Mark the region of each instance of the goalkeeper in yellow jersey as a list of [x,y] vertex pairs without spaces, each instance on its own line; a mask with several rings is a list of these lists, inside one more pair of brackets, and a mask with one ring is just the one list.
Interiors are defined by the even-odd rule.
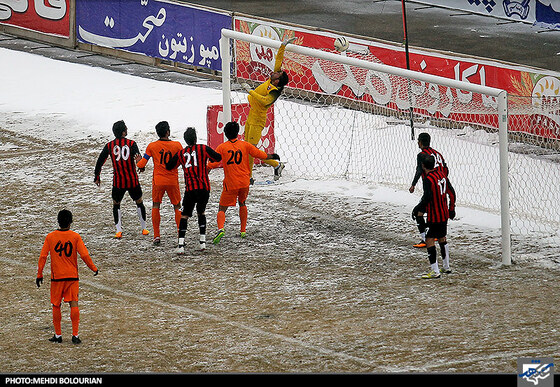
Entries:
[[[267,112],[269,107],[279,98],[284,87],[288,83],[289,78],[286,72],[281,70],[286,45],[294,41],[295,37],[283,41],[278,51],[275,62],[274,70],[269,79],[253,90],[246,82],[241,86],[249,93],[248,98],[250,109],[245,126],[244,136],[246,141],[256,146],[261,139],[262,132],[266,124]],[[278,180],[284,168],[284,163],[271,159],[262,161],[274,168],[274,180]],[[252,171],[254,163],[254,158],[250,156],[251,184],[253,184]]]

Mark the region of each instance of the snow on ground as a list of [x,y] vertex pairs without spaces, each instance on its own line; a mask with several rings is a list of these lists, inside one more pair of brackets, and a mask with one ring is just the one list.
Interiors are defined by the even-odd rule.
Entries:
[[[221,104],[221,92],[217,90],[150,80],[83,65],[63,62],[31,54],[0,48],[0,79],[3,91],[0,95],[0,111],[5,114],[1,121],[10,120],[10,114],[15,114],[27,120],[37,120],[45,124],[43,116],[52,116],[59,122],[67,124],[38,126],[34,135],[47,140],[67,138],[84,139],[92,136],[112,138],[111,125],[122,118],[129,128],[129,137],[137,140],[145,137],[150,142],[153,138],[153,128],[158,121],[167,120],[172,128],[174,137],[182,141],[181,134],[183,129],[189,126],[197,127],[200,142],[206,142],[206,110],[208,105]],[[411,206],[417,203],[418,198],[406,192],[393,190],[389,188],[368,186],[341,180],[319,181],[297,180],[292,183],[282,185],[282,190],[301,189],[332,194],[362,197],[393,204]],[[472,215],[463,217],[463,221],[472,221],[483,226],[499,227],[499,220],[495,215],[474,211]],[[9,149],[10,144],[2,144],[3,149]]]
[[[0,127],[6,128],[14,120],[23,120],[33,123],[33,135],[41,139],[52,140],[99,138],[108,140],[112,138],[111,125],[122,118],[129,128],[129,137],[135,139],[140,145],[141,149],[153,140],[155,123],[166,119],[172,127],[172,137],[182,141],[181,134],[187,126],[197,127],[200,142],[206,142],[206,113],[208,105],[222,104],[221,90],[173,83],[132,76],[100,68],[65,62],[27,53],[0,48],[0,81],[2,85],[0,96]],[[407,191],[373,183],[362,184],[340,179],[314,181],[300,178],[308,174],[293,175],[290,182],[274,188],[284,190],[303,190],[352,197],[360,197],[401,207],[412,208],[418,201],[419,195],[411,195]],[[456,224],[495,229],[500,229],[500,217],[496,211],[483,211],[472,208],[462,208],[460,196]],[[418,150],[409,140],[406,151],[398,164],[402,170],[403,182],[409,182],[412,172],[411,161]],[[455,148],[453,141],[446,143],[442,135],[440,141],[441,151],[448,156],[448,162],[458,164],[460,160],[454,160],[456,152],[447,151]],[[477,146],[487,152],[489,147],[484,142],[468,141],[474,134],[465,132],[460,140],[467,143],[469,155]],[[476,172],[478,179],[491,179],[486,185],[496,187],[497,176],[489,176],[484,170]],[[297,168],[297,163],[306,164],[297,159],[297,154],[290,155],[287,147],[282,152],[290,159],[292,169]],[[479,190],[462,187],[462,195],[477,194]],[[393,136],[391,127],[378,130],[383,136]],[[288,136],[279,124],[276,136],[281,139]],[[499,198],[495,196],[491,205],[484,207],[495,209],[499,204]],[[7,143],[0,145],[1,149],[9,151],[15,145]],[[380,157],[398,157],[396,153],[387,148],[390,154]],[[554,239],[560,236],[554,232],[548,235]],[[472,167],[485,167],[483,162]],[[455,174],[453,182],[459,181]],[[457,167],[452,173],[459,173]],[[283,105],[290,102],[280,101]]]
[[[189,226],[189,255],[175,256],[176,228],[166,202],[162,214],[162,246],[153,247],[150,237],[139,235],[136,209],[129,201],[122,207],[126,238],[115,241],[110,206],[110,165],[103,167],[101,188],[92,184],[94,163],[104,142],[112,138],[111,124],[123,118],[130,127],[130,136],[143,146],[154,139],[153,125],[164,118],[170,122],[176,139],[187,124],[205,129],[206,105],[221,103],[220,91],[161,82],[0,49],[0,134],[3,223],[0,234],[3,244],[0,259],[7,285],[0,294],[7,301],[0,306],[1,334],[0,352],[10,354],[2,364],[6,372],[163,372],[312,372],[515,372],[517,356],[558,356],[557,272],[557,243],[551,238],[546,249],[539,248],[540,238],[517,239],[518,265],[500,266],[499,222],[494,214],[460,208],[461,219],[451,223],[453,272],[436,281],[419,279],[428,266],[425,250],[410,247],[417,236],[409,212],[418,197],[398,188],[334,179],[310,180],[292,176],[277,185],[253,187],[250,197],[249,238],[240,239],[236,231],[238,220],[234,209],[228,210],[226,237],[216,246],[210,244],[205,252],[195,250],[197,226]],[[98,277],[80,267],[80,347],[69,350],[69,320],[66,309],[63,319],[63,343],[55,349],[46,340],[53,334],[47,282],[38,290],[35,286],[37,256],[45,234],[54,228],[56,212],[64,206],[72,207],[77,227],[101,272]],[[216,231],[215,219],[221,171],[211,171],[213,187],[207,213],[210,236]],[[150,173],[140,176],[149,204]],[[257,174],[270,174],[270,169],[258,168]]]

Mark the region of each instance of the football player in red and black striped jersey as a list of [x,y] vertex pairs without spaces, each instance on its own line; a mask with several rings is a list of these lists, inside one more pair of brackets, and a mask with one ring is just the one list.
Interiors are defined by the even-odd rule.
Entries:
[[[427,214],[427,222],[428,230],[426,234],[426,245],[429,259],[432,270],[421,278],[440,278],[440,272],[447,273],[451,272],[449,264],[449,251],[446,238],[447,234],[447,225],[448,219],[455,219],[455,208],[456,196],[455,191],[444,171],[435,169],[436,159],[431,155],[425,155],[422,159],[423,170],[425,174],[423,181],[423,187],[424,193],[419,203],[413,210],[413,216],[421,212]],[[437,264],[435,242],[436,238],[440,246],[443,262],[443,267],[441,272]]]
[[116,138],[105,145],[98,158],[95,169],[95,176],[94,181],[97,186],[101,184],[100,176],[101,170],[103,165],[110,155],[113,168],[113,186],[112,190],[113,208],[113,214],[116,230],[115,238],[119,239],[122,238],[122,226],[120,204],[127,191],[136,204],[143,235],[147,235],[149,232],[146,228],[146,210],[143,203],[142,192],[136,169],[135,157],[140,155],[140,151],[135,141],[126,138],[127,130],[126,124],[122,120],[114,123],[112,130]]
[[197,137],[195,128],[189,127],[184,134],[184,139],[187,145],[184,149],[176,153],[166,165],[167,170],[171,170],[181,165],[184,171],[185,191],[183,198],[183,206],[178,233],[178,246],[176,252],[179,254],[184,254],[184,238],[187,230],[188,218],[192,217],[194,208],[196,207],[199,229],[199,242],[201,250],[205,250],[206,221],[205,210],[208,202],[211,187],[208,172],[208,160],[218,162],[222,160],[222,156],[207,145],[197,144]]
[[[418,146],[421,150],[417,156],[416,170],[409,192],[412,193],[415,191],[415,187],[420,177],[425,178],[425,172],[423,171],[422,162],[425,155],[432,155],[435,160],[435,167],[434,169],[443,173],[447,176],[448,174],[448,168],[441,153],[430,147],[431,138],[429,134],[424,132],[418,135]],[[418,229],[421,237],[421,241],[413,246],[419,248],[426,247],[425,237],[427,228],[423,213],[419,213],[413,217],[416,220]]]

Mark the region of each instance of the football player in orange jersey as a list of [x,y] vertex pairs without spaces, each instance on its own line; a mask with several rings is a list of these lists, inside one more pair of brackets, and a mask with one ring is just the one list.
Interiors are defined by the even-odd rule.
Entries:
[[[281,45],[276,56],[274,70],[271,74],[268,80],[263,83],[253,90],[245,83],[241,86],[249,93],[248,98],[250,109],[245,126],[244,140],[256,146],[261,139],[263,130],[266,124],[266,118],[268,110],[280,96],[284,87],[288,83],[289,78],[286,72],[281,69],[286,46],[294,41],[295,37],[284,39]],[[277,160],[270,159],[263,161],[274,168],[274,180],[278,180],[280,177],[285,165]],[[251,173],[250,179],[251,185],[253,181],[252,172],[254,161],[253,157],[249,155],[249,161]]]
[[[246,201],[249,191],[251,171],[251,165],[249,157],[265,160],[279,160],[278,154],[267,154],[253,145],[238,138],[239,126],[238,122],[228,122],[224,128],[224,133],[229,140],[217,146],[216,151],[221,155],[224,172],[223,188],[219,203],[219,207],[217,217],[218,233],[213,240],[214,245],[218,243],[224,235],[225,217],[225,213],[228,207],[232,207],[236,205],[236,200],[239,204],[239,213],[241,224],[241,237],[246,237],[246,229],[248,213],[246,205]],[[220,163],[208,163],[210,169],[216,168]]]
[[59,229],[52,232],[47,235],[40,254],[36,279],[36,284],[39,288],[43,280],[43,270],[50,253],[51,261],[51,283],[50,298],[52,306],[53,322],[55,333],[49,341],[57,343],[62,342],[61,331],[61,304],[62,300],[69,303],[72,326],[72,343],[77,344],[81,343],[79,336],[79,315],[78,300],[79,286],[77,258],[77,252],[90,269],[95,272],[94,276],[98,275],[98,269],[93,262],[85,245],[80,235],[69,228],[72,223],[72,213],[68,210],[61,210],[58,214]]
[[142,171],[150,159],[154,158],[154,166],[152,182],[152,224],[154,232],[154,245],[160,245],[160,221],[161,223],[160,208],[164,194],[167,194],[174,208],[175,216],[175,221],[178,229],[181,216],[181,196],[178,178],[178,171],[177,167],[170,170],[166,168],[166,164],[175,154],[183,149],[182,144],[177,141],[173,141],[169,139],[170,133],[170,127],[167,121],[161,121],[156,126],[156,132],[159,137],[157,141],[151,142],[148,146],[143,157],[138,156],[136,159],[138,168]]

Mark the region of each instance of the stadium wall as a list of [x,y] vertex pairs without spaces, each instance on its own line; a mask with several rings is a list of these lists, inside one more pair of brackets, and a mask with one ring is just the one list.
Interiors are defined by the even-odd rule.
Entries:
[[58,8],[47,6],[43,3],[41,8],[40,2],[28,1],[21,1],[12,5],[4,4],[2,9],[0,9],[0,32],[1,32],[31,40],[68,48],[75,48],[76,44],[75,35],[75,0],[64,0]]
[[[0,14],[0,31],[29,39],[66,47],[89,51],[130,61],[203,76],[217,80],[221,79],[220,32],[222,28],[253,34],[270,34],[277,38],[287,31],[292,31],[304,46],[333,52],[333,40],[340,35],[346,37],[351,44],[348,54],[361,59],[403,68],[406,64],[404,47],[400,44],[328,30],[293,24],[181,2],[164,0],[135,2],[118,0],[65,0],[64,6],[36,8],[34,1],[24,1],[17,4],[27,5]],[[478,58],[434,50],[410,47],[410,70],[506,90],[510,96],[511,123],[510,130],[541,138],[558,140],[560,136],[560,73],[482,58]],[[531,113],[523,112],[526,105],[531,106]],[[516,110],[515,101],[525,106]],[[127,15],[119,19],[118,15]]]

